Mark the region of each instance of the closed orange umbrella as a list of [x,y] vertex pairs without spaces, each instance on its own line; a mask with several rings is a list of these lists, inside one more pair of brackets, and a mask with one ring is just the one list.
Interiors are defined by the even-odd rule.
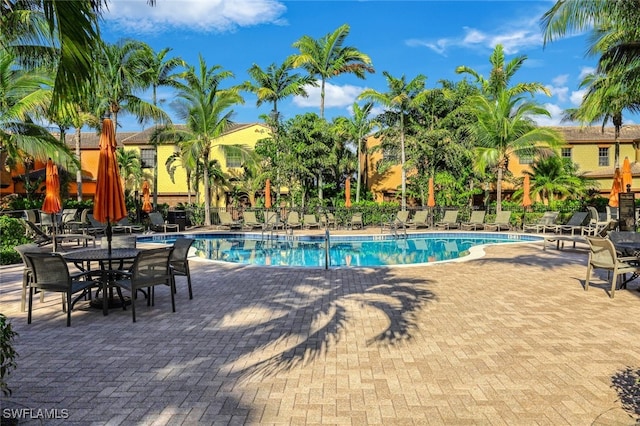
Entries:
[[428,186],[429,192],[428,200],[427,205],[429,207],[435,207],[435,201],[434,186],[434,182],[433,177],[430,177]]
[[150,189],[148,181],[145,180],[143,183],[142,188],[143,202],[142,206],[142,210],[148,213],[152,211],[153,207],[151,203],[150,194]]
[[351,203],[351,189],[350,178],[347,178],[345,184],[345,207],[350,208],[352,204]]
[[271,196],[271,184],[270,179],[267,179],[265,185],[265,208],[270,209],[272,205]]
[[119,220],[127,216],[124,193],[115,154],[116,148],[115,132],[113,122],[108,118],[103,119],[102,131],[99,144],[100,149],[99,154],[98,167],[93,215],[98,222],[107,223],[106,235],[110,251],[112,234],[111,223]]
[[48,159],[46,167],[46,186],[45,197],[42,208],[42,211],[51,215],[53,242],[53,251],[57,251],[57,244],[55,236],[56,228],[56,215],[61,209],[62,205],[60,197],[60,183],[58,169],[51,159]]
[[622,168],[622,181],[621,192],[627,192],[632,186],[632,178],[633,180],[632,174],[631,165],[628,157],[625,157]]
[[622,180],[620,170],[619,168],[616,168],[614,174],[613,182],[612,187],[609,198],[609,203],[607,204],[611,207],[618,207],[619,204],[618,195],[622,190]]
[[523,199],[522,204],[524,208],[529,207],[533,204],[532,203],[530,196],[530,179],[529,175],[525,175],[524,177],[523,186]]

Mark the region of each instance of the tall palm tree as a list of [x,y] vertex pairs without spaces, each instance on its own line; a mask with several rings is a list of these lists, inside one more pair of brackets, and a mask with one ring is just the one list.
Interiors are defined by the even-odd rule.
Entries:
[[363,160],[362,157],[362,145],[366,138],[378,125],[376,121],[370,118],[370,114],[373,108],[373,102],[366,102],[362,107],[355,101],[352,106],[353,114],[350,118],[340,117],[335,121],[340,133],[344,133],[351,142],[356,146],[357,170],[356,190],[355,199],[356,203],[359,202],[361,187],[361,176]]
[[400,139],[401,161],[401,189],[402,195],[401,204],[402,210],[406,210],[406,154],[405,139],[406,115],[415,105],[415,101],[419,94],[424,91],[426,79],[426,76],[420,74],[407,83],[405,75],[398,78],[394,77],[386,71],[382,74],[385,76],[389,90],[383,93],[372,89],[366,89],[359,95],[358,99],[366,99],[380,104],[389,109],[391,114],[395,116],[398,132]]
[[303,67],[311,76],[320,80],[320,118],[324,118],[325,94],[325,87],[326,81],[339,75],[347,73],[353,74],[359,78],[364,79],[366,72],[374,72],[371,60],[367,55],[361,52],[354,47],[343,45],[350,31],[349,25],[345,24],[318,40],[306,35],[294,43],[293,47],[298,49],[300,53],[292,55],[290,59],[293,67]]
[[35,72],[28,72],[16,66],[16,59],[14,55],[5,49],[0,48],[0,153],[9,166],[20,163],[27,157],[44,161],[48,158],[52,158],[59,164],[70,170],[75,170],[78,164],[67,146],[52,136],[50,132],[36,123],[37,119],[44,117],[45,111],[51,100],[50,79],[46,74]]
[[248,72],[253,81],[246,81],[243,87],[257,96],[256,106],[260,107],[265,102],[269,102],[273,105],[271,114],[276,118],[278,115],[278,102],[291,96],[302,96],[307,97],[308,95],[305,89],[305,85],[316,85],[315,79],[311,75],[303,76],[297,73],[291,73],[292,69],[291,60],[287,60],[279,66],[273,63],[264,70],[256,64],[252,65]]
[[562,136],[552,129],[537,127],[532,118],[539,116],[550,116],[549,112],[543,107],[525,99],[523,95],[514,95],[508,90],[503,90],[493,100],[483,94],[470,97],[467,102],[468,111],[475,117],[476,121],[470,127],[476,139],[475,158],[475,168],[480,172],[490,168],[495,168],[497,172],[496,188],[497,198],[497,212],[501,211],[502,195],[502,184],[504,173],[508,170],[509,157],[531,157],[548,155],[550,151],[556,151],[562,140]]
[[116,157],[120,175],[123,182],[123,188],[133,190],[138,189],[142,176],[141,158],[138,152],[134,150],[126,150],[121,147],[116,150]]
[[140,123],[150,119],[170,121],[168,115],[161,109],[149,102],[145,101],[136,94],[145,87],[145,81],[141,72],[141,62],[144,50],[148,48],[147,44],[134,40],[124,40],[115,44],[106,44],[102,53],[98,58],[98,64],[95,69],[98,75],[98,95],[100,99],[100,110],[109,112],[113,116],[114,128],[117,133],[118,116],[122,112],[129,113],[135,116]]
[[[232,72],[223,70],[219,65],[208,67],[204,58],[200,55],[198,68],[190,67],[181,75],[186,82],[180,85],[177,104],[179,117],[185,121],[187,128],[183,130],[174,128],[173,133],[180,138],[181,151],[187,157],[186,161],[191,161],[197,164],[198,160],[202,160],[204,165],[208,165],[213,141],[227,130],[230,125],[233,112],[230,108],[244,102],[238,88],[221,89],[220,84],[225,80],[233,76]],[[211,225],[210,209],[211,199],[209,168],[204,166],[203,170],[205,221],[205,225]],[[237,147],[217,145],[221,149],[242,149]]]
[[[152,87],[152,103],[154,107],[158,107],[157,91],[159,87],[167,87],[178,88],[179,73],[175,71],[187,66],[186,62],[178,57],[167,57],[172,48],[166,48],[162,49],[158,52],[154,52],[148,45],[139,53],[141,54],[139,65],[141,69],[141,76],[145,84]],[[157,156],[157,144],[153,142],[154,150],[153,185],[153,207],[157,208],[158,169]]]

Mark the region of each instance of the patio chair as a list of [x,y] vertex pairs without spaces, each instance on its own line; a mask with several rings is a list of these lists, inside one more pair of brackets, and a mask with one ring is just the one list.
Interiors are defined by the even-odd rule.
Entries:
[[46,233],[39,227],[34,223],[29,220],[23,220],[25,225],[27,236],[33,239],[35,244],[39,246],[43,246],[49,244],[53,242],[52,236]]
[[112,228],[113,232],[129,233],[138,232],[143,232],[145,229],[143,225],[138,225],[134,224],[129,221],[128,217],[125,217],[117,222]]
[[[15,246],[14,249],[20,256],[24,264],[23,275],[22,291],[21,296],[21,302],[20,311],[25,313],[26,307],[26,300],[27,290],[29,286],[29,283],[33,281],[33,272],[29,263],[25,256],[25,253],[30,252],[37,252],[41,250],[37,244],[33,243],[28,243]],[[40,303],[44,302],[44,291],[40,291]]]
[[89,225],[85,225],[84,232],[85,233],[93,235],[103,235],[106,231],[106,225],[105,225],[98,221],[94,218],[93,214],[88,213],[86,216],[89,223]]
[[278,213],[271,211],[265,211],[264,216],[265,214],[265,224],[262,230],[271,230],[275,229],[284,228],[284,224],[280,219]]
[[512,228],[510,223],[511,211],[501,211],[497,213],[493,223],[485,223],[483,230],[492,230],[496,231],[507,230],[511,230]]
[[589,245],[589,254],[587,266],[587,273],[584,287],[586,292],[589,287],[592,269],[603,269],[611,272],[610,297],[614,298],[615,292],[619,280],[618,276],[630,273],[636,274],[640,273],[640,265],[636,256],[628,257],[623,257],[619,256],[612,241],[604,238],[587,236],[586,238]]
[[[171,299],[172,308],[172,312],[175,312],[175,292],[174,283],[170,267],[170,257],[174,247],[161,247],[163,248],[144,250],[140,251],[136,257],[130,274],[128,278],[116,280],[114,284],[120,288],[128,290],[131,294],[131,300],[132,320],[136,323],[136,302],[137,290],[141,290],[148,289],[147,306],[154,306],[155,286],[168,286]],[[123,310],[126,310],[126,305],[123,304]]]
[[555,225],[551,225],[545,226],[545,229],[557,234],[567,234],[576,235],[576,231],[580,235],[584,235],[586,228],[588,233],[589,228],[586,224],[589,220],[590,213],[586,212],[580,211],[578,212],[574,212],[570,218],[565,224]]
[[293,234],[293,229],[298,228],[302,228],[302,222],[300,221],[299,214],[297,211],[290,211],[287,216],[287,218],[285,222],[285,230],[290,230]]
[[242,223],[233,219],[230,212],[223,211],[218,212],[220,222],[218,226],[219,229],[224,228],[231,230],[238,229],[242,229]]
[[483,229],[484,225],[485,215],[486,217],[486,211],[482,210],[475,210],[471,212],[469,220],[460,224],[461,229],[466,230],[474,230]]
[[405,228],[408,226],[409,216],[409,211],[405,210],[400,210],[402,211],[398,211],[393,219],[390,220],[381,224],[381,231],[384,231],[384,229],[392,229]]
[[76,222],[76,217],[78,209],[63,209],[60,222],[61,232],[71,232],[73,228],[69,225]]
[[459,210],[447,210],[444,214],[443,219],[435,224],[436,228],[441,229],[454,229],[460,227],[457,221]]
[[[33,296],[35,289],[63,293],[65,297],[67,318],[67,327],[69,327],[71,322],[71,312],[76,302],[84,296],[90,295],[90,289],[95,286],[99,286],[99,281],[91,279],[91,271],[70,274],[67,262],[59,253],[44,253],[26,252],[25,257],[33,272],[33,278],[29,285],[29,292],[28,313],[27,322],[31,325],[32,318]],[[78,293],[82,293],[73,300],[72,296]]]
[[319,215],[321,227],[330,227],[333,225],[334,229],[337,229],[337,221],[333,213],[331,212],[325,212],[327,213],[322,213]]
[[244,211],[243,214],[243,228],[251,230],[256,229],[260,229],[264,227],[264,223],[258,221],[255,211]]
[[165,233],[171,231],[177,232],[179,229],[179,225],[175,224],[170,224],[166,222],[160,212],[151,212],[148,214],[150,221],[149,229],[152,231]]
[[320,228],[321,224],[317,219],[315,215],[316,214],[305,214],[303,217],[303,225],[305,229],[317,228],[318,229]]
[[610,221],[606,219],[606,214],[603,214],[602,220],[600,215],[595,207],[589,206],[588,205],[587,209],[589,213],[590,217],[588,224],[587,223],[588,229],[583,230],[585,234],[598,235],[603,228],[608,227]]
[[358,212],[353,214],[351,218],[347,223],[347,228],[351,230],[355,228],[363,229],[363,217],[362,213]]
[[90,209],[83,209],[80,213],[80,218],[77,220],[70,220],[65,223],[66,229],[73,233],[82,232],[86,234],[85,229],[89,226],[88,216]]
[[422,228],[430,228],[429,219],[429,212],[426,210],[420,210],[416,211],[413,218],[407,222],[408,227],[415,229]]
[[190,248],[194,241],[194,239],[181,237],[174,242],[173,249],[170,259],[170,270],[172,277],[174,291],[176,291],[175,278],[177,276],[183,276],[187,278],[187,282],[189,295],[189,299],[193,299],[193,295],[190,272],[188,257]]
[[527,224],[523,224],[523,232],[528,232],[545,233],[546,230],[550,229],[555,226],[555,222],[559,215],[559,211],[546,211],[535,223]]

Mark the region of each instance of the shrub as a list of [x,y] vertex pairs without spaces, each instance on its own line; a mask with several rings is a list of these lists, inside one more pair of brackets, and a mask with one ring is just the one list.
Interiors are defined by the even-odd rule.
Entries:
[[25,235],[26,231],[22,221],[16,218],[2,215],[0,218],[0,264],[2,265],[20,263],[21,261],[20,255],[13,249],[16,245],[24,244],[32,241]]
[[12,328],[11,324],[4,314],[0,313],[0,389],[6,397],[11,395],[11,390],[8,386],[7,379],[12,370],[16,368],[15,359],[18,355],[13,346],[13,340],[19,335]]

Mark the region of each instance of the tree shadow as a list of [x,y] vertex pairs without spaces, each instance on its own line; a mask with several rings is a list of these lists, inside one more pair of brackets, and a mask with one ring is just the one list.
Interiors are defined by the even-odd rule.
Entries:
[[640,368],[634,370],[633,368],[628,367],[623,370],[619,371],[611,377],[611,387],[615,389],[618,395],[623,410],[628,413],[630,417],[634,418],[637,424],[640,424]]

